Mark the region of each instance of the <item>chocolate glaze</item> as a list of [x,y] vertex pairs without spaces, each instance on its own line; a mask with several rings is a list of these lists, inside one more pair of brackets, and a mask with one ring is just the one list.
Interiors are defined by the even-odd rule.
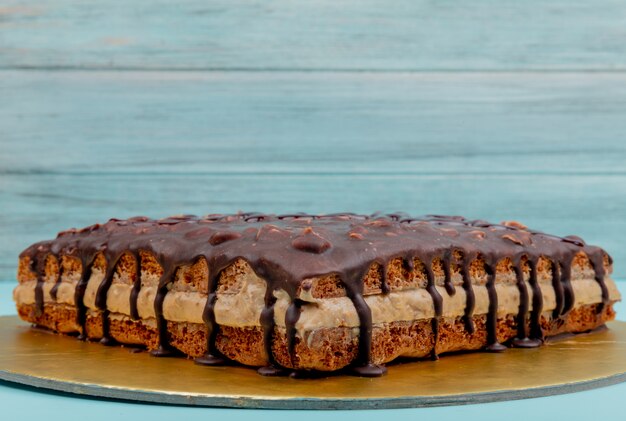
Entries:
[[604,281],[605,271],[603,261],[603,253],[601,249],[590,256],[590,261],[594,268],[596,282],[598,282],[601,288],[601,292],[602,302],[599,311],[601,313],[609,302],[609,294],[608,290]]
[[498,299],[495,285],[496,277],[496,270],[495,263],[491,259],[486,264],[485,268],[487,272],[488,278],[486,286],[487,288],[489,299],[489,306],[486,323],[487,329],[487,342],[486,351],[493,352],[502,352],[507,348],[499,343],[497,337],[497,317]]
[[[443,307],[443,298],[436,289],[435,278],[431,265],[427,265],[425,266],[427,278],[427,290],[431,296],[434,306],[434,311],[435,315],[431,321],[431,326],[433,333],[433,347],[431,353],[431,357],[436,360],[438,357],[436,350],[436,346],[439,334],[439,320],[442,315]],[[432,258],[428,260],[432,262]]]
[[102,337],[100,341],[103,345],[113,345],[117,343],[110,335],[110,327],[109,312],[106,301],[108,291],[112,282],[116,266],[121,255],[109,257],[114,260],[107,260],[107,263],[105,273],[103,279],[99,285],[96,295],[95,305],[101,311]]
[[543,298],[537,277],[537,260],[533,258],[529,259],[530,273],[529,281],[532,291],[532,310],[530,316],[530,339],[542,343],[544,339],[544,336],[540,324],[540,319],[543,306]]
[[57,278],[53,287],[50,291],[51,298],[56,302],[57,298],[58,289],[62,280],[63,270],[63,268],[60,259],[58,262],[58,267]]
[[[284,290],[291,299],[285,319],[288,353],[295,364],[297,340],[296,326],[304,303],[297,298],[305,279],[334,273],[340,280],[357,313],[360,321],[358,355],[351,369],[356,375],[377,376],[384,374],[385,368],[372,364],[371,349],[373,328],[371,311],[364,297],[364,279],[372,264],[379,263],[382,276],[381,290],[384,295],[390,291],[387,273],[390,260],[400,257],[406,270],[411,271],[417,258],[424,266],[427,282],[426,288],[433,300],[435,316],[432,320],[433,342],[432,357],[437,358],[436,347],[443,300],[436,286],[433,268],[435,260],[442,262],[445,277],[443,285],[450,296],[456,293],[451,274],[451,266],[458,267],[463,279],[466,303],[463,319],[468,333],[474,333],[473,315],[475,300],[470,278],[470,265],[479,257],[484,258],[490,309],[487,315],[487,351],[501,351],[506,348],[497,339],[497,321],[496,266],[503,258],[510,258],[515,268],[520,298],[519,310],[516,317],[518,333],[511,346],[530,347],[539,345],[544,337],[539,323],[543,303],[537,276],[537,262],[541,256],[551,260],[556,301],[555,318],[564,315],[573,307],[574,299],[570,277],[573,258],[579,251],[587,254],[595,272],[595,278],[602,290],[603,307],[608,303],[608,291],[604,281],[604,251],[574,236],[562,238],[530,230],[516,222],[497,224],[455,216],[428,215],[415,218],[403,213],[363,215],[344,213],[328,215],[239,213],[234,215],[176,216],[158,220],[138,216],[127,220],[112,219],[106,223],[62,232],[53,240],[36,243],[23,251],[20,257],[29,257],[31,266],[37,277],[35,292],[36,312],[42,314],[46,258],[52,254],[61,262],[62,255],[78,258],[82,265],[82,273],[75,292],[78,326],[85,337],[85,307],[83,298],[96,256],[102,254],[108,262],[96,296],[96,307],[101,310],[104,343],[112,343],[106,299],[120,256],[130,252],[135,258],[135,271],[130,300],[131,319],[138,320],[137,300],[141,285],[141,252],[152,253],[163,269],[154,303],[158,332],[159,348],[151,353],[157,356],[173,355],[174,351],[168,341],[167,322],[163,316],[163,301],[180,267],[204,258],[209,268],[207,299],[203,315],[207,331],[207,354],[195,360],[199,364],[213,365],[228,362],[216,347],[219,330],[215,317],[218,284],[222,271],[238,259],[244,259],[267,285],[264,308],[260,318],[269,365],[258,370],[263,375],[284,375],[292,372],[276,362],[272,347],[276,326],[274,314],[275,291]],[[524,278],[524,265],[530,266],[529,289]],[[56,301],[56,290],[61,279],[61,264],[52,295]]]
[[564,290],[563,285],[561,281],[561,266],[559,261],[555,259],[551,261],[552,281],[552,285],[554,289],[555,293],[555,299],[556,303],[555,308],[552,315],[554,318],[558,317],[563,314],[564,304]]
[[38,317],[43,314],[44,304],[44,297],[43,288],[45,277],[46,255],[34,258],[31,265],[31,270],[34,269],[37,279],[35,290],[35,296],[36,316]]
[[[574,294],[571,283],[571,266],[573,255],[567,255],[564,259],[560,261],[560,280],[563,287],[564,297],[563,304],[563,308],[561,314],[566,314],[573,308],[574,304]],[[599,283],[602,285],[605,283],[603,281]]]
[[289,306],[287,310],[285,318],[286,332],[288,343],[288,352],[291,359],[292,365],[295,365],[294,360],[295,356],[296,334],[296,324],[300,316],[301,311],[302,301],[296,298],[292,302]]
[[133,255],[135,259],[135,271],[133,285],[129,299],[130,301],[130,316],[132,320],[137,320],[140,318],[138,313],[137,304],[138,296],[141,286],[141,259],[139,251],[134,251]]
[[78,282],[75,289],[74,299],[76,308],[76,323],[81,327],[81,331],[79,335],[79,339],[83,340],[87,339],[85,324],[86,320],[86,308],[83,300],[89,278],[91,277],[92,269],[91,265],[94,260],[88,261],[85,259],[81,259],[82,270],[81,273],[81,277]]
[[[542,342],[540,337],[529,337],[527,333],[527,322],[529,302],[529,296],[528,289],[524,280],[524,274],[521,262],[521,254],[514,259],[514,267],[516,275],[516,281],[520,296],[520,301],[518,313],[516,319],[517,331],[517,335],[511,342],[512,346],[522,348],[531,348],[540,346]],[[537,284],[536,274],[536,270],[531,269],[531,276],[533,299],[533,318],[531,318],[531,332],[537,333],[538,326],[533,325],[538,322],[542,305],[542,294]],[[530,263],[532,268],[534,263]]]
[[169,345],[167,334],[167,323],[163,316],[163,304],[167,291],[167,284],[173,280],[173,277],[176,272],[176,267],[169,270],[166,270],[161,278],[160,278],[158,287],[154,302],[154,311],[157,324],[158,338],[158,348],[151,351],[151,355],[158,357],[166,357],[174,355],[174,350]]
[[[228,361],[217,349],[215,345],[218,330],[218,326],[216,322],[214,310],[217,297],[217,286],[219,279],[219,275],[228,262],[219,256],[216,256],[210,263],[214,269],[210,270],[207,301],[203,313],[203,320],[207,327],[207,350],[204,356],[195,359],[196,363],[202,365],[221,365]],[[238,238],[238,236],[229,236],[222,233],[218,233],[211,237],[210,242],[216,238],[216,235],[221,239],[219,242],[213,241],[216,245],[232,239]]]
[[469,271],[469,265],[476,257],[475,253],[466,252],[463,257],[463,261],[461,267],[461,272],[463,279],[463,286],[466,296],[466,304],[464,314],[464,318],[465,328],[468,333],[472,334],[476,331],[472,317],[475,305],[475,295],[472,287],[470,274]]

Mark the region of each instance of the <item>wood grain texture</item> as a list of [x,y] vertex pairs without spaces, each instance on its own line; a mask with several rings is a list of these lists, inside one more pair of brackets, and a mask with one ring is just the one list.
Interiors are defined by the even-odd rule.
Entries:
[[565,235],[574,233],[606,248],[616,258],[616,275],[623,276],[626,197],[626,75],[611,73],[526,74],[476,74],[456,73],[436,74],[185,72],[91,72],[1,71],[0,84],[0,204],[0,280],[13,280],[17,253],[30,243],[54,236],[60,229],[144,213],[156,217],[179,213],[233,212],[239,210],[329,212],[347,210],[359,212],[388,211],[454,214],[494,220],[518,219],[538,229]]
[[17,254],[32,242],[55,237],[56,232],[71,227],[81,227],[97,222],[104,222],[111,217],[127,217],[140,214],[156,217],[185,213],[202,214],[242,210],[275,212],[402,211],[413,213],[461,214],[473,218],[481,218],[499,222],[503,220],[518,220],[536,229],[562,235],[576,234],[586,239],[589,243],[603,246],[615,258],[616,277],[624,277],[626,256],[623,244],[623,235],[626,230],[626,176],[552,175],[335,175],[329,176],[313,175],[151,174],[123,174],[75,175],[44,174],[40,175],[3,175],[0,179],[1,224],[0,229],[0,280],[14,280]]
[[9,174],[51,173],[126,173],[281,174],[541,174],[626,174],[626,123],[626,74],[610,73],[526,74],[463,73],[407,74],[355,73],[351,74],[199,72],[38,72],[0,71],[0,118],[1,138],[0,171]]
[[396,70],[626,69],[626,8],[618,0],[582,1],[480,1],[470,3],[401,0],[391,4],[378,0],[317,1],[313,2],[220,0],[211,2],[192,0],[182,2],[137,0],[133,2],[69,0],[46,2],[39,0],[4,0],[0,6],[0,67],[157,69],[340,70]]

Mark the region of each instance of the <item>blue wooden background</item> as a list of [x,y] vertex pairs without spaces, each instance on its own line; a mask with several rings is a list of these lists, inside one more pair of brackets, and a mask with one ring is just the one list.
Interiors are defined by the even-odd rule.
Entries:
[[541,230],[581,236],[608,249],[615,259],[617,277],[626,277],[626,252],[622,239],[626,231],[626,11],[623,2],[545,2],[485,1],[472,3],[403,1],[386,8],[381,1],[320,2],[301,4],[285,1],[136,1],[130,2],[61,0],[53,2],[1,0],[0,13],[0,281],[13,283],[17,253],[31,242],[54,236],[58,230],[117,217],[254,210],[274,212],[395,211],[455,214],[494,220],[516,219]]
[[[626,278],[626,77],[626,5],[620,1],[396,1],[181,1],[58,0],[53,2],[0,0],[0,309],[11,313],[10,290],[14,282],[17,255],[24,247],[68,227],[140,214],[158,217],[180,213],[200,214],[244,210],[276,212],[395,211],[454,214],[497,221],[514,219],[538,229],[564,235],[576,234],[607,249],[615,259],[616,278]],[[608,392],[591,392],[570,397],[549,398],[543,412],[553,404],[579,406],[571,415],[589,414],[580,406]],[[44,399],[38,394],[2,386],[0,400]],[[496,416],[502,412],[492,404],[479,412]],[[525,408],[524,403],[503,404],[505,409]],[[453,416],[435,409],[430,415]],[[65,406],[78,405],[67,398]],[[130,408],[116,403],[114,409]]]

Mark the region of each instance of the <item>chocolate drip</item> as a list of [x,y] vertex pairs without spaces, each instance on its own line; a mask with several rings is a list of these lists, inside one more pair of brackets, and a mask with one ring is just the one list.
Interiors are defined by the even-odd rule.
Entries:
[[265,306],[262,311],[260,319],[263,330],[264,343],[265,349],[269,364],[264,367],[262,367],[258,370],[259,374],[267,376],[277,376],[290,374],[290,373],[279,365],[274,357],[272,346],[273,342],[275,328],[274,309],[276,298],[274,295],[274,290],[268,286],[265,296]]
[[529,259],[530,271],[530,276],[529,281],[532,291],[532,310],[530,316],[530,339],[538,340],[542,343],[544,339],[543,332],[541,328],[541,315],[543,308],[543,296],[537,277],[537,261],[534,257]]
[[135,251],[133,254],[135,261],[135,277],[131,291],[129,299],[130,311],[130,316],[132,320],[139,320],[139,315],[137,305],[138,298],[141,287],[141,257],[139,251]]
[[530,348],[537,347],[541,344],[540,340],[528,338],[526,327],[529,305],[529,296],[525,281],[524,280],[523,261],[519,255],[514,263],[514,268],[516,275],[516,280],[519,293],[519,310],[516,318],[517,330],[517,335],[511,342],[512,346],[522,348]]
[[86,325],[86,307],[84,303],[84,296],[87,284],[92,275],[92,265],[95,259],[95,254],[94,254],[88,258],[83,257],[81,260],[81,276],[76,286],[75,291],[74,298],[76,309],[76,322],[80,329],[79,339],[83,340],[87,340]]
[[414,256],[412,255],[407,255],[402,258],[402,264],[405,270],[408,272],[409,276],[414,271],[415,267]]
[[451,270],[452,250],[447,250],[444,252],[443,259],[444,281],[444,286],[448,295],[452,296],[455,295],[456,291],[454,284],[452,283],[451,274]]
[[109,315],[110,313],[108,309],[103,309],[101,315],[102,330],[103,332],[101,340],[100,338],[100,343],[106,346],[112,346],[117,344],[116,340],[110,336],[110,322]]
[[560,280],[563,287],[564,297],[562,315],[566,314],[573,308],[575,299],[574,294],[573,288],[571,284],[571,267],[574,254],[569,254],[561,263],[560,276]]
[[36,278],[35,295],[35,299],[36,317],[40,317],[43,313],[44,305],[44,297],[43,288],[45,280],[45,271],[47,255],[42,256],[37,258],[32,262],[35,270]]
[[386,368],[372,363],[371,358],[371,350],[373,327],[371,310],[365,300],[363,296],[364,285],[362,281],[365,275],[367,267],[359,270],[344,273],[342,279],[347,295],[352,302],[359,318],[359,332],[358,355],[356,360],[351,369],[354,374],[366,377],[375,377],[383,375],[386,371]]
[[526,329],[526,318],[528,311],[529,300],[528,297],[528,292],[524,281],[522,264],[521,259],[517,258],[518,262],[514,262],[514,269],[516,276],[516,282],[519,294],[519,300],[518,313],[516,318],[517,330],[517,335],[513,341],[513,345],[516,346],[527,338]]
[[553,318],[556,318],[562,315],[563,313],[565,298],[563,284],[561,281],[561,276],[560,263],[557,259],[553,260],[551,265],[552,277],[552,285],[555,292],[555,299],[556,303],[555,308],[553,311]]
[[360,326],[359,327],[359,344],[357,360],[351,370],[356,375],[367,377],[377,377],[385,374],[387,368],[371,363],[371,348],[373,328],[372,321],[371,311],[363,297],[362,293],[357,292],[353,294],[348,294],[351,299],[359,317]]
[[158,348],[152,351],[151,350],[151,355],[158,357],[168,357],[175,354],[168,341],[167,322],[163,316],[163,303],[168,290],[168,286],[175,278],[178,268],[172,265],[165,265],[163,274],[160,279],[154,303],[154,309],[157,326],[158,338]]
[[475,328],[473,318],[473,313],[475,305],[475,296],[470,277],[469,269],[471,262],[475,257],[474,255],[470,256],[466,254],[463,256],[463,260],[461,270],[463,281],[463,286],[466,296],[466,304],[463,317],[466,331],[471,334],[475,333]]
[[[268,365],[258,371],[264,374],[284,374],[289,372],[275,360],[272,348],[275,339],[274,292],[285,291],[291,300],[285,318],[288,351],[292,366],[296,366],[297,322],[303,306],[310,305],[300,299],[299,291],[306,291],[305,279],[335,274],[341,282],[358,315],[359,323],[358,355],[352,366],[352,373],[371,376],[384,374],[384,368],[372,363],[371,352],[373,329],[372,313],[364,297],[366,275],[374,262],[380,265],[381,290],[385,295],[391,291],[387,272],[392,259],[401,257],[405,271],[411,276],[417,259],[424,265],[427,282],[426,288],[432,299],[435,316],[432,320],[434,343],[432,353],[435,358],[443,300],[436,286],[433,265],[434,259],[441,259],[445,278],[444,286],[449,296],[456,293],[452,278],[452,265],[459,265],[466,297],[463,319],[468,333],[473,333],[475,298],[469,269],[478,256],[484,256],[489,302],[486,324],[488,341],[486,350],[499,351],[505,348],[497,341],[497,319],[498,299],[495,287],[498,262],[510,257],[514,260],[520,304],[517,316],[517,347],[542,340],[540,318],[543,306],[541,290],[537,277],[537,261],[544,256],[551,261],[556,304],[554,318],[566,314],[575,302],[570,278],[573,259],[580,251],[588,256],[602,291],[601,311],[609,302],[609,293],[605,282],[604,251],[573,236],[562,238],[530,230],[515,221],[497,224],[455,216],[432,215],[413,217],[402,213],[365,215],[342,213],[328,215],[239,213],[234,215],[175,216],[159,220],[137,217],[126,220],[113,219],[105,223],[59,233],[56,239],[33,244],[19,256],[30,258],[31,269],[37,276],[35,291],[35,311],[42,315],[44,304],[45,263],[49,255],[60,261],[57,279],[51,293],[54,300],[61,280],[62,258],[66,256],[80,259],[82,273],[75,290],[76,318],[82,338],[86,337],[84,295],[96,257],[103,253],[107,266],[96,296],[96,307],[102,311],[103,341],[109,340],[109,320],[106,298],[118,260],[123,253],[133,254],[135,261],[135,277],[130,296],[130,317],[138,321],[137,301],[141,287],[141,251],[153,255],[163,270],[154,302],[159,347],[153,355],[170,355],[173,351],[168,341],[167,322],[163,316],[163,302],[179,267],[191,264],[199,258],[206,259],[210,274],[203,319],[207,328],[207,355],[196,360],[200,364],[224,363],[228,360],[218,351],[217,338],[219,327],[215,318],[219,273],[239,259],[243,259],[266,284],[264,305],[260,319]],[[529,315],[530,292],[523,278],[522,254],[530,266],[529,284],[532,295],[532,310]],[[461,263],[454,257],[456,252],[463,256]],[[527,318],[531,327],[527,333]]]
[[488,277],[486,286],[488,291],[489,301],[489,306],[486,323],[487,335],[487,343],[486,350],[490,352],[502,352],[507,348],[499,343],[497,337],[497,321],[498,299],[495,285],[496,277],[496,266],[492,263],[486,263],[485,267]]
[[286,333],[287,339],[288,352],[291,362],[292,366],[296,367],[295,361],[296,329],[296,324],[300,316],[301,312],[302,301],[298,299],[294,299],[289,306],[286,313],[285,318]]
[[598,249],[591,253],[589,257],[591,263],[594,269],[596,282],[600,285],[602,301],[597,310],[598,314],[601,314],[609,303],[609,295],[607,287],[604,279],[605,275],[604,265],[603,264],[604,258],[604,254],[602,250]]
[[207,295],[207,299],[203,313],[203,320],[207,329],[207,349],[204,356],[193,359],[195,363],[201,365],[206,365],[210,366],[223,365],[227,363],[227,359],[217,350],[216,343],[218,328],[215,317],[215,306],[217,299],[217,285],[223,268],[218,267],[219,263],[216,259],[213,263],[214,268],[211,276],[209,275]]
[[107,307],[107,295],[113,279],[120,255],[111,257],[107,262],[107,265],[104,276],[97,290],[95,300],[95,305],[101,312],[102,336],[100,343],[108,346],[117,344],[116,342],[110,335],[110,328],[109,311]]
[[387,294],[390,292],[390,288],[388,280],[388,272],[389,268],[386,262],[379,262],[380,267],[381,287],[381,291],[383,294]]
[[431,326],[433,334],[433,347],[431,353],[431,358],[437,360],[438,356],[436,349],[439,335],[439,321],[442,315],[443,307],[443,300],[436,287],[435,279],[432,267],[432,258],[425,266],[427,278],[427,289],[433,301],[434,311],[434,316],[431,320]]
[[352,301],[358,315],[359,321],[359,348],[358,357],[356,363],[356,367],[363,367],[370,364],[371,345],[372,333],[373,332],[371,311],[364,298],[361,291],[349,291],[348,296]]
[[58,268],[57,277],[53,286],[50,291],[50,293],[52,300],[57,301],[58,288],[59,288],[62,281],[63,270],[62,261],[59,257],[58,262]]

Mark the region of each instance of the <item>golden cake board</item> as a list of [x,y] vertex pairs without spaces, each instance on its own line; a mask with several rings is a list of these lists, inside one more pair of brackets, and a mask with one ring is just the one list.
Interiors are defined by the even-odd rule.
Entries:
[[568,337],[535,349],[511,349],[499,354],[479,352],[443,356],[437,361],[419,361],[390,365],[386,376],[378,378],[364,378],[342,375],[313,379],[295,379],[287,377],[266,377],[258,375],[255,369],[238,366],[209,367],[199,366],[184,358],[155,358],[144,352],[137,353],[126,347],[108,347],[32,328],[15,317],[0,317],[0,379],[45,389],[106,398],[174,404],[227,407],[298,409],[355,409],[435,406],[519,399],[574,392],[626,381],[626,322],[611,322],[606,330]]

